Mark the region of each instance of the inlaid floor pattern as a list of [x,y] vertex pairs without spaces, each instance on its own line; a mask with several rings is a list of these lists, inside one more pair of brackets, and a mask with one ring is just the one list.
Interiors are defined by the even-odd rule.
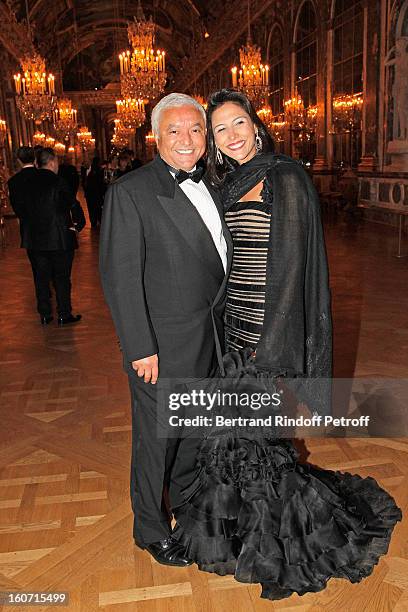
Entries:
[[[83,321],[75,327],[59,329],[53,324],[42,329],[35,314],[31,271],[24,252],[16,248],[16,227],[8,226],[8,245],[0,259],[2,298],[0,334],[2,346],[0,358],[1,381],[0,518],[0,590],[33,591],[69,591],[70,604],[61,610],[92,612],[242,612],[283,610],[293,612],[315,612],[408,611],[408,531],[406,517],[408,501],[408,440],[402,439],[306,440],[311,462],[330,469],[345,470],[376,478],[396,499],[404,514],[404,521],[397,526],[388,555],[382,559],[372,576],[357,586],[341,580],[331,580],[326,591],[276,602],[259,600],[259,586],[236,583],[232,577],[221,577],[199,572],[195,566],[184,569],[163,567],[132,544],[132,516],[128,496],[128,483],[131,433],[127,381],[121,370],[121,359],[108,311],[102,300],[97,271],[97,234],[84,230],[74,266],[73,282],[75,311],[83,313]],[[406,279],[406,262],[392,258],[395,245],[393,230],[341,220],[326,226],[336,329],[335,342],[336,371],[338,375],[405,377],[408,360],[408,296],[401,291]],[[55,610],[59,608],[37,606],[33,608],[14,606],[7,610]]]

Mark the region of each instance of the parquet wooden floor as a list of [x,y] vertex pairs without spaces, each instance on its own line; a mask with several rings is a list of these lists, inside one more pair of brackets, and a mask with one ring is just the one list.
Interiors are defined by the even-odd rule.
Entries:
[[[388,556],[382,559],[372,576],[357,586],[333,579],[324,592],[272,603],[259,599],[259,587],[237,583],[230,577],[220,577],[200,572],[194,566],[184,569],[163,567],[132,544],[132,516],[128,496],[128,481],[130,450],[130,420],[128,390],[110,317],[102,299],[97,270],[97,235],[85,229],[74,265],[73,284],[75,309],[83,314],[83,321],[75,327],[59,329],[53,324],[42,329],[35,312],[31,271],[24,252],[16,247],[16,229],[11,222],[8,228],[8,246],[0,257],[0,271],[2,295],[0,315],[1,354],[0,545],[0,590],[70,591],[69,611],[89,612],[254,612],[280,610],[287,612],[362,612],[408,612],[408,441],[404,439],[307,440],[310,460],[324,467],[342,469],[375,477],[396,499],[404,514],[404,521],[396,527]],[[395,238],[393,229],[342,220],[326,227],[332,281],[335,322],[335,359],[337,375],[408,377],[408,328],[407,261],[394,259]],[[56,608],[36,607],[39,612]],[[17,606],[8,610],[27,610]]]

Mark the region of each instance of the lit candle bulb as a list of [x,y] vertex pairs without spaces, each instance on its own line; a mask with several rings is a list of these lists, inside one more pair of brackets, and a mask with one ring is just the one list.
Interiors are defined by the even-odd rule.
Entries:
[[14,76],[16,91],[19,95],[21,92],[21,77],[19,73],[18,75],[14,75]]
[[237,67],[233,67],[231,70],[232,74],[232,84],[235,89],[237,86]]

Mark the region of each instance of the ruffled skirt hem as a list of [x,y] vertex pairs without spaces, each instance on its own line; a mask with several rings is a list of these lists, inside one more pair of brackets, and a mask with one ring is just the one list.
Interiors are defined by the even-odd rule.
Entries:
[[187,492],[187,502],[176,510],[177,523],[172,536],[186,547],[187,555],[196,562],[200,570],[221,575],[233,574],[237,581],[245,583],[260,583],[262,587],[261,598],[274,600],[286,598],[295,593],[302,594],[323,590],[331,577],[343,578],[355,583],[370,575],[381,556],[387,553],[393,528],[401,518],[401,512],[390,495],[380,487],[374,479],[321,469],[310,464],[299,464],[293,444],[287,440],[265,439],[246,439],[229,436],[206,440],[198,456],[200,469],[197,477]]

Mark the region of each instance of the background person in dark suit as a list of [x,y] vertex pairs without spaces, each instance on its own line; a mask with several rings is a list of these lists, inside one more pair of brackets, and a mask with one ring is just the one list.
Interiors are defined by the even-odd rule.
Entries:
[[38,156],[41,151],[44,147],[41,145],[36,145],[32,148],[34,149],[35,159],[35,164],[37,168],[38,166]]
[[37,160],[39,168],[21,189],[17,207],[24,230],[23,235],[22,247],[26,248],[32,267],[37,299],[37,308],[42,324],[48,324],[53,320],[50,293],[50,282],[54,287],[57,299],[58,323],[62,325],[78,322],[82,315],[72,315],[71,300],[71,283],[70,278],[75,249],[78,245],[76,233],[84,227],[85,219],[81,206],[72,193],[65,180],[58,176],[58,158],[52,149],[45,148],[38,152]]
[[129,172],[132,171],[132,167],[131,158],[128,152],[124,151],[119,154],[118,159],[118,166],[116,174],[116,178],[119,178],[123,176]]
[[70,163],[68,156],[64,156],[61,164],[59,165],[58,174],[60,176],[66,181],[72,192],[75,197],[76,197],[80,181],[79,173],[74,165]]
[[27,146],[21,146],[17,151],[17,158],[18,162],[21,167],[20,171],[10,178],[8,182],[10,204],[12,208],[19,220],[20,225],[21,247],[26,240],[25,235],[25,229],[23,217],[25,209],[24,203],[28,193],[31,191],[31,185],[37,172],[35,165],[35,152],[34,148]]
[[185,94],[169,94],[158,103],[152,112],[152,127],[158,144],[159,154],[154,161],[128,174],[111,185],[105,198],[100,240],[100,272],[105,295],[119,336],[131,391],[133,432],[132,440],[131,497],[134,514],[134,537],[137,545],[148,550],[159,563],[182,566],[190,563],[184,548],[172,539],[168,513],[163,509],[163,487],[168,484],[171,508],[182,502],[180,491],[188,484],[188,465],[193,470],[195,461],[195,446],[189,456],[183,442],[183,452],[178,452],[181,441],[157,437],[156,384],[158,377],[205,378],[213,373],[223,350],[223,316],[227,275],[232,256],[231,238],[223,220],[221,203],[207,181],[202,179],[202,169],[195,168],[205,149],[205,113],[200,104]]
[[101,161],[99,157],[94,157],[92,161],[90,169],[86,177],[85,182],[84,190],[91,226],[91,228],[96,228],[101,221],[102,211],[105,193],[106,191],[106,184],[104,178],[104,171],[101,165]]

